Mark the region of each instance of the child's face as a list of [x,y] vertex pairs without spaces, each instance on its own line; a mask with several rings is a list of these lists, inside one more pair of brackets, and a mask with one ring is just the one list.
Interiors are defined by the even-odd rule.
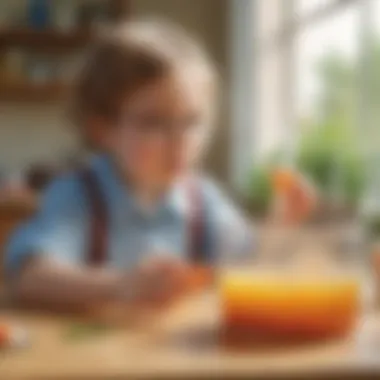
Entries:
[[201,84],[179,76],[174,76],[153,83],[139,90],[125,102],[122,113],[117,126],[111,130],[108,128],[107,147],[114,155],[122,167],[134,181],[141,185],[146,185],[158,187],[167,186],[177,177],[190,169],[201,152],[207,128],[204,124],[204,112],[206,99],[202,95]]

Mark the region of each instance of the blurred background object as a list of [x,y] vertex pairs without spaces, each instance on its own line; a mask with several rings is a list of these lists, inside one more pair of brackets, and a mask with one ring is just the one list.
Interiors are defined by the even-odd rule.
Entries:
[[[258,247],[259,251],[272,251],[283,254],[302,251],[317,259],[323,249],[336,254],[338,266],[341,259],[360,265],[369,263],[367,253],[374,253],[374,264],[380,280],[377,243],[380,239],[380,119],[379,105],[380,95],[380,0],[1,0],[0,5],[0,248],[16,224],[30,217],[38,208],[39,196],[50,180],[60,173],[80,166],[86,152],[72,132],[65,108],[70,88],[70,81],[83,54],[96,37],[99,28],[122,20],[148,16],[163,17],[178,23],[199,37],[218,66],[223,88],[214,140],[204,164],[207,169],[234,193],[238,200],[246,204],[260,232],[265,227],[261,223],[273,196],[273,172],[279,168],[300,169],[316,185],[321,199],[317,213],[308,221],[309,225],[287,236],[276,239],[264,234],[262,240],[272,243],[273,248]],[[282,284],[275,281],[274,302]],[[70,361],[63,361],[62,368],[68,369]],[[120,359],[126,365],[124,353]],[[203,314],[204,307],[197,309]]]
[[302,170],[317,186],[323,198],[323,213],[325,218],[332,218],[338,214],[342,217],[364,217],[379,207],[379,178],[378,161],[380,149],[380,140],[377,126],[379,114],[377,110],[378,76],[376,72],[380,37],[378,27],[380,20],[380,7],[377,1],[314,1],[301,0],[284,3],[272,0],[256,6],[255,10],[257,26],[255,30],[256,53],[251,61],[255,71],[253,89],[256,111],[254,118],[253,147],[251,156],[243,159],[249,167],[249,158],[253,164],[247,179],[241,179],[253,210],[263,212],[267,208],[270,195],[268,191],[270,172],[275,165],[292,165]]
[[[40,190],[46,178],[51,178],[66,165],[67,159],[83,155],[84,150],[70,129],[65,109],[71,80],[83,53],[96,38],[96,31],[100,27],[133,17],[154,16],[167,18],[182,25],[201,39],[217,64],[224,88],[215,137],[205,163],[206,167],[242,201],[246,201],[254,218],[259,219],[266,213],[271,195],[270,176],[274,166],[292,166],[301,169],[318,188],[323,200],[314,221],[358,219],[374,232],[380,218],[380,173],[378,166],[380,155],[380,138],[377,126],[379,116],[377,101],[380,91],[377,71],[380,41],[380,6],[377,0],[294,0],[284,1],[226,0],[193,1],[159,0],[3,0],[0,7],[0,166],[4,173],[24,173]],[[49,168],[49,174],[41,175],[41,167]],[[370,232],[371,239],[376,240],[377,233]]]
[[71,80],[82,55],[88,45],[96,40],[96,28],[124,19],[127,15],[129,2],[114,0],[14,0],[3,0],[0,7],[0,165],[2,172],[0,187],[0,248],[14,226],[27,218],[37,209],[39,195],[51,179],[63,171],[73,169],[81,164],[77,157],[82,155],[83,150],[74,137],[68,125],[65,107]]
[[[201,39],[219,67],[221,75],[228,82],[229,63],[228,32],[230,21],[229,2],[225,0],[191,1],[159,0],[2,0],[0,6],[0,168],[1,173],[0,192],[0,248],[15,225],[29,216],[38,206],[39,194],[49,180],[60,172],[80,165],[86,151],[73,133],[66,109],[71,80],[81,59],[87,48],[96,38],[98,28],[130,18],[152,16],[171,20],[182,25]],[[228,158],[221,147],[227,147],[229,134],[228,109],[222,106],[225,113],[218,121],[219,127],[214,145],[205,164],[220,178],[228,184]]]

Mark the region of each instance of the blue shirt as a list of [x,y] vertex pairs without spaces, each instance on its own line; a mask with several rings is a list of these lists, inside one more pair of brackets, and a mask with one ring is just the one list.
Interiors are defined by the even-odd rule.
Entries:
[[[175,185],[162,202],[156,207],[154,212],[148,213],[135,201],[132,195],[118,177],[112,162],[107,156],[99,155],[94,158],[91,164],[98,181],[105,200],[109,218],[108,265],[124,268],[133,265],[150,255],[173,255],[180,258],[186,258],[188,242],[189,197],[184,185],[180,184]],[[62,262],[81,265],[86,257],[89,229],[90,209],[84,188],[76,172],[54,180],[46,191],[39,212],[30,220],[15,231],[7,247],[5,265],[8,274],[16,272],[25,259],[33,255],[44,255]],[[212,182],[206,179],[199,179],[199,186],[203,194],[208,227],[210,231],[214,253],[243,253],[250,249],[250,237],[249,228],[239,213]]]

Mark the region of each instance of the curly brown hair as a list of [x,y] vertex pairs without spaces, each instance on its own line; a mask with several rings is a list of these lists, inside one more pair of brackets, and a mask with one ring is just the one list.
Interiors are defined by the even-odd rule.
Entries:
[[120,113],[121,103],[142,86],[169,75],[176,70],[187,70],[192,73],[196,72],[202,76],[209,92],[210,98],[208,102],[211,110],[215,102],[213,100],[217,86],[216,71],[205,51],[199,43],[178,26],[164,21],[147,20],[143,21],[125,22],[101,33],[85,60],[74,82],[70,111],[71,117],[74,123],[79,126],[83,125],[90,116],[101,116],[112,123]]

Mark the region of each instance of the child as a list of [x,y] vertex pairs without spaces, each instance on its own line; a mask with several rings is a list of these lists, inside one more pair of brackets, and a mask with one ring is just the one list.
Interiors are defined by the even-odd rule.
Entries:
[[[6,268],[14,296],[21,302],[54,307],[69,308],[115,300],[129,305],[139,303],[153,304],[170,301],[184,290],[187,270],[192,261],[213,262],[217,254],[227,250],[233,255],[249,250],[250,234],[248,225],[215,185],[197,174],[197,165],[209,138],[216,98],[216,78],[214,69],[202,49],[179,28],[161,23],[138,22],[120,26],[101,38],[88,58],[78,77],[73,96],[72,115],[79,132],[95,153],[87,168],[55,180],[47,190],[40,210],[36,216],[14,234],[7,249]],[[292,212],[294,206],[289,203],[288,211]]]

